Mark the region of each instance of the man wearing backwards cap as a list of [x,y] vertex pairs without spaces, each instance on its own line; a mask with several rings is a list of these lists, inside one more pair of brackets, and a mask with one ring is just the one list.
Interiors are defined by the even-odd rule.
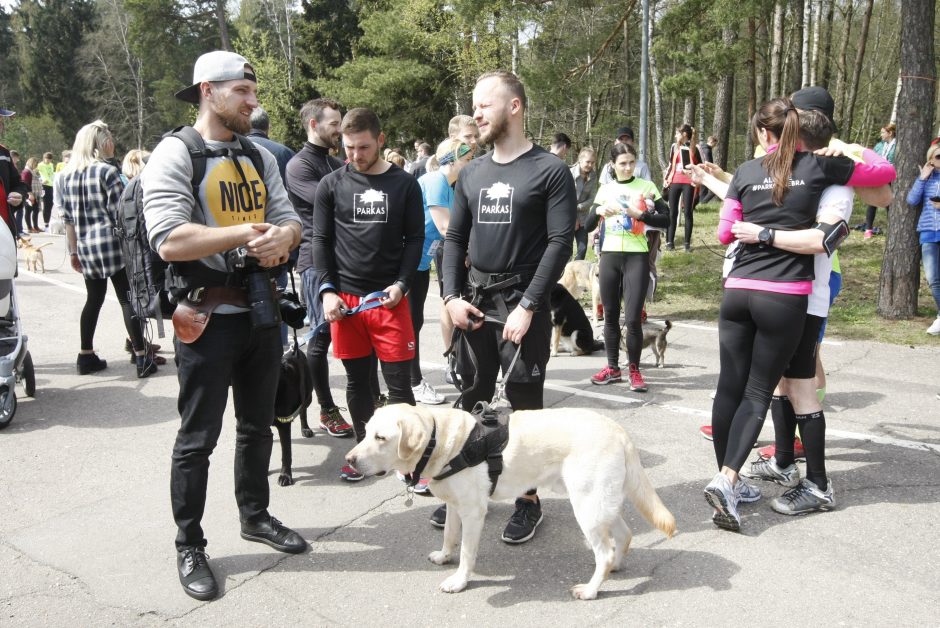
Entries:
[[221,432],[223,415],[231,385],[236,419],[235,491],[243,539],[265,543],[283,552],[297,553],[305,550],[307,542],[268,513],[269,489],[267,477],[272,445],[272,431],[281,349],[278,326],[252,322],[244,279],[226,260],[226,253],[241,247],[263,270],[283,264],[300,239],[300,221],[289,202],[272,153],[258,146],[263,162],[263,178],[236,134],[247,134],[251,112],[258,106],[255,73],[244,57],[225,50],[203,54],[195,63],[192,85],[175,96],[200,107],[193,127],[207,144],[205,174],[194,197],[192,157],[179,137],[167,136],[155,149],[141,177],[149,242],[190,290],[181,300],[176,316],[186,311],[194,322],[206,317],[202,333],[193,332],[183,341],[178,330],[175,346],[178,366],[180,426],[173,451],[171,471],[171,504],[178,531],[176,542],[179,579],[187,595],[205,601],[218,595],[218,587],[208,564],[201,520],[204,512],[210,456]]
[[[13,224],[8,204],[16,206],[20,205],[24,197],[29,191],[28,186],[22,182],[17,169],[14,164],[9,150],[0,143],[0,214],[16,236],[18,231]],[[0,107],[0,136],[4,129],[4,118],[15,116],[15,112]]]

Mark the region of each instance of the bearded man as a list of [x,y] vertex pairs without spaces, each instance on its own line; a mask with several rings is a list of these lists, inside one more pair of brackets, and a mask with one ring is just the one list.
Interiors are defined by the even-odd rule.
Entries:
[[[264,543],[282,552],[299,553],[308,547],[304,539],[268,514],[269,492],[268,477],[281,349],[279,318],[257,316],[258,297],[249,298],[245,285],[251,276],[255,296],[259,286],[270,289],[268,270],[284,263],[301,238],[301,224],[289,201],[273,154],[240,136],[250,131],[250,114],[258,106],[256,77],[245,57],[226,51],[215,51],[200,56],[194,67],[193,85],[177,93],[177,98],[200,107],[193,128],[206,146],[201,156],[193,156],[177,135],[167,136],[155,149],[141,176],[145,216],[150,244],[170,266],[170,273],[183,287],[174,319],[181,422],[173,450],[171,470],[171,504],[178,531],[176,539],[178,574],[183,590],[194,599],[208,600],[218,596],[218,587],[205,555],[206,540],[200,523],[205,509],[209,459],[221,432],[229,387],[233,394],[236,425],[235,490],[243,539]],[[196,158],[205,160],[202,181],[192,181]],[[191,323],[190,328],[177,327],[178,319]],[[232,251],[239,253],[243,261],[233,261]]]

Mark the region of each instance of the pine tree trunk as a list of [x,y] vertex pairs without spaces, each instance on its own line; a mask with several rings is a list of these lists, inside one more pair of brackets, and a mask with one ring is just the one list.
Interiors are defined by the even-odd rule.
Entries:
[[795,24],[791,32],[790,37],[788,72],[788,81],[784,82],[784,93],[787,95],[798,90],[802,87],[803,36],[804,30],[803,7],[803,0],[794,0],[791,7]]
[[[719,78],[716,91],[713,133],[717,139],[717,143],[713,151],[714,155],[714,163],[726,170],[730,151],[729,142],[730,126],[734,85],[734,71],[730,69],[725,74]],[[722,42],[727,47],[733,46],[736,39],[735,31],[729,26],[723,26],[722,31]]]
[[810,62],[810,70],[809,85],[817,85],[817,74],[819,51],[819,45],[821,18],[821,0],[813,0],[814,5],[813,14],[812,47],[812,52]]
[[852,80],[848,87],[848,97],[846,105],[846,113],[844,117],[842,129],[844,138],[848,139],[852,137],[852,126],[860,76],[865,53],[871,17],[873,9],[874,0],[867,0],[863,17],[861,34],[859,40],[857,52],[852,76]]
[[[748,88],[747,117],[748,123],[752,119],[757,107],[757,92],[756,53],[756,19],[752,16],[748,18],[747,31],[749,42],[749,52],[747,64],[748,78]],[[745,153],[749,155],[753,155],[753,139],[751,134],[747,132],[746,136]]]
[[778,0],[775,4],[773,22],[773,34],[771,56],[770,84],[769,95],[773,97],[780,94],[780,90],[782,70],[782,58],[784,34],[784,24],[785,6],[783,0]]
[[221,47],[222,50],[232,50],[228,30],[226,18],[226,4],[225,0],[217,0],[216,5],[216,11],[217,19],[219,24]]
[[695,111],[695,102],[693,96],[686,96],[684,100],[683,115],[682,124],[694,125]]
[[802,0],[803,9],[802,20],[802,34],[801,57],[802,62],[801,71],[801,83],[800,87],[804,87],[810,85],[810,77],[811,41],[810,36],[812,25],[812,0]]
[[830,61],[832,38],[832,26],[834,14],[834,4],[835,0],[823,0],[826,6],[825,29],[822,34],[822,38],[824,42],[823,50],[820,56],[820,66],[818,74],[819,79],[818,84],[828,89],[831,76],[831,59]]
[[705,92],[704,88],[699,88],[698,93],[698,132],[700,140],[704,141],[707,137],[705,123],[706,116],[705,115]]
[[759,67],[756,72],[756,97],[757,103],[763,103],[767,98],[768,71],[767,54],[767,20],[761,20],[758,24],[757,34],[758,38],[759,62]]
[[909,318],[916,314],[919,279],[920,248],[916,227],[919,211],[906,203],[906,195],[919,173],[922,160],[934,131],[932,127],[935,109],[936,72],[933,33],[936,9],[935,0],[905,0],[901,3],[900,68],[902,80],[898,106],[897,171],[896,191],[888,216],[888,232],[882,269],[877,312],[883,317],[895,319]]
[[851,32],[853,13],[853,0],[848,0],[844,14],[844,31],[840,51],[836,82],[837,88],[837,95],[835,99],[837,106],[837,110],[840,114],[838,117],[837,123],[844,118],[843,114],[847,95],[846,88],[847,56],[848,43],[851,36]]

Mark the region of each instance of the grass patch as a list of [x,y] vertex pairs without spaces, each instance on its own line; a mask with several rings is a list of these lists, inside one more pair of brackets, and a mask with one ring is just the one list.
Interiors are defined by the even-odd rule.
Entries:
[[[923,278],[920,285],[918,316],[908,320],[885,320],[876,314],[881,268],[884,254],[885,236],[877,236],[867,241],[863,240],[862,233],[854,231],[840,249],[840,257],[843,274],[843,288],[832,308],[827,329],[827,336],[845,339],[873,340],[895,344],[940,346],[940,340],[924,333],[934,319],[933,299]],[[662,253],[658,264],[659,278],[656,301],[648,306],[649,315],[659,318],[667,317],[673,320],[689,319],[712,322],[717,321],[721,295],[721,271],[724,248],[715,237],[719,208],[718,204],[704,204],[696,208],[693,238],[693,250],[689,253],[680,250]],[[875,224],[887,232],[885,212],[880,210]],[[864,215],[864,207],[856,204],[855,216]],[[677,247],[682,237],[680,226]]]

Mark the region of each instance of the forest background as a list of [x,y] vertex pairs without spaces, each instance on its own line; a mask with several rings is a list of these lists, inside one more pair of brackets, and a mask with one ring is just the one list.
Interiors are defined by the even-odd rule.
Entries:
[[[899,190],[912,181],[930,138],[937,134],[937,29],[934,0],[672,0],[162,0],[5,0],[0,8],[0,105],[18,113],[7,125],[4,143],[29,156],[69,148],[77,128],[99,117],[114,131],[119,153],[135,147],[152,148],[165,131],[193,119],[195,109],[174,99],[173,93],[191,82],[193,61],[202,53],[217,48],[237,50],[251,61],[259,75],[259,99],[272,120],[271,137],[297,150],[305,139],[296,113],[305,101],[321,95],[336,98],[346,106],[368,106],[377,110],[390,144],[408,150],[416,137],[435,142],[444,136],[448,119],[458,113],[470,113],[470,95],[476,76],[494,68],[512,69],[522,76],[528,91],[527,131],[534,141],[546,146],[557,131],[573,138],[573,151],[590,144],[605,154],[616,128],[627,124],[639,131],[643,3],[649,5],[648,141],[645,152],[656,182],[660,180],[676,125],[691,123],[701,137],[716,135],[715,163],[732,168],[753,153],[747,121],[761,101],[813,84],[827,86],[837,101],[835,117],[842,139],[873,146],[883,125],[900,117],[899,127],[910,120],[908,141],[899,128],[899,154],[908,146],[910,164],[899,163]],[[919,251],[914,236],[888,244],[886,263],[899,262],[890,272],[909,286],[878,307],[883,316],[912,315]],[[916,216],[902,217],[905,232]],[[904,75],[912,88],[901,90]]]

